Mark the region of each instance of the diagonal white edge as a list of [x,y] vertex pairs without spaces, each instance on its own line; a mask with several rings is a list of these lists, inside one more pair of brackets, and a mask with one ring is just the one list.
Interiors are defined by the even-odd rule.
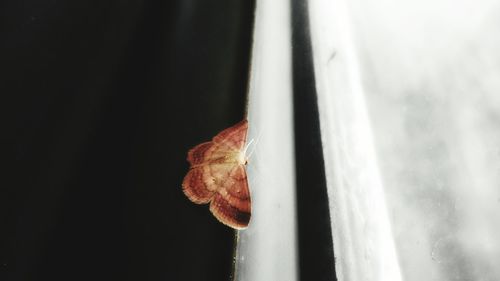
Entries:
[[277,281],[297,281],[297,263],[295,197],[295,185],[292,100],[291,45],[290,10],[289,0],[275,0],[271,1],[257,0],[256,7],[248,105],[249,134],[248,141],[253,143],[249,150],[249,158],[247,168],[252,204],[252,217],[248,228],[237,233],[238,237],[236,248],[234,280]]
[[351,36],[348,10],[343,0],[318,0],[309,2],[309,13],[315,74],[318,97],[329,201],[332,220],[332,231],[336,261],[337,278],[342,281],[358,281],[385,280],[397,281],[402,279],[386,204],[383,186],[375,152],[372,131],[368,116],[355,50]]

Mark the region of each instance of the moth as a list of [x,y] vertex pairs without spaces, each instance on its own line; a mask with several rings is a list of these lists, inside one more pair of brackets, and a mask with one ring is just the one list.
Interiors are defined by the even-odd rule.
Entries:
[[184,179],[182,185],[184,194],[193,202],[197,204],[210,204],[210,210],[215,217],[222,223],[234,229],[243,229],[247,227],[249,223],[251,215],[251,202],[246,170],[247,159],[246,156],[246,142],[248,127],[248,122],[246,119],[222,131],[214,137],[211,141],[202,143],[189,150],[187,160],[190,164],[190,169]]

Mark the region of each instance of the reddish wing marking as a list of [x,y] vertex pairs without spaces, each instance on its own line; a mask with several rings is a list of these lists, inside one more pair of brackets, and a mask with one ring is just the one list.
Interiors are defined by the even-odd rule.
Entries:
[[205,176],[208,172],[204,171],[205,167],[197,167],[190,170],[184,179],[183,184],[183,190],[187,197],[193,202],[199,204],[204,204],[209,203],[213,196],[214,192],[217,188],[210,179],[207,180]]
[[205,162],[205,153],[213,146],[213,142],[206,142],[201,144],[200,144],[189,150],[187,159],[188,161],[191,165],[195,165],[203,163],[204,160]]
[[233,149],[238,151],[242,150],[246,142],[247,133],[248,129],[248,121],[245,119],[235,125],[231,127],[224,130],[214,137],[212,141],[215,143],[225,144]]
[[235,229],[241,229],[247,227],[251,216],[251,203],[245,167],[245,163],[241,163],[240,155],[245,145],[248,127],[248,120],[243,120],[237,124],[224,130],[214,137],[211,142],[205,142],[195,147],[188,152],[188,160],[191,165],[191,169],[185,177],[182,185],[184,193],[193,202],[199,204],[205,204],[210,202],[210,210],[219,221]]

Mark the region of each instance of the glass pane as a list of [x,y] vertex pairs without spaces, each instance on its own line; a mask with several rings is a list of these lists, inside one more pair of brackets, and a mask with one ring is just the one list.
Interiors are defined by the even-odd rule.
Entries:
[[500,230],[500,7],[499,1],[399,0],[367,1],[367,0],[310,1],[311,29],[332,217],[332,226],[339,280],[500,280],[500,243],[498,237]]

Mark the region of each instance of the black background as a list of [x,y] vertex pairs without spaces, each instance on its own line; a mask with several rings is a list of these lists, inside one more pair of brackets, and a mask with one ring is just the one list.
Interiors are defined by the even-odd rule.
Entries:
[[241,120],[244,115],[254,8],[253,1],[203,1],[181,0],[174,1],[2,0],[0,4],[0,86],[2,121],[2,173],[0,185],[0,280],[226,280],[231,272],[233,231],[215,220],[205,206],[195,206],[182,194],[181,181],[188,168],[186,153],[189,148],[212,137],[216,132]]

